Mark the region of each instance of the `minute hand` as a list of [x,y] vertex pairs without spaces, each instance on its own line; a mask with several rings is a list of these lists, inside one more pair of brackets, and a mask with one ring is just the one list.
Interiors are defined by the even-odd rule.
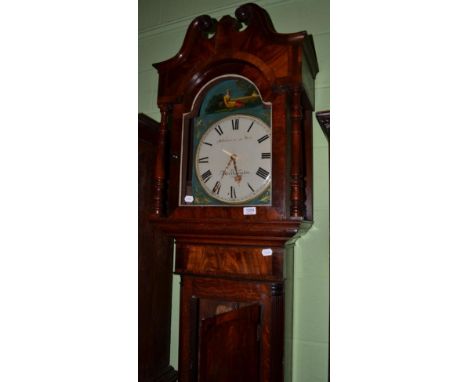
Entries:
[[231,157],[234,155],[235,154],[233,154],[225,149],[221,149],[224,153]]

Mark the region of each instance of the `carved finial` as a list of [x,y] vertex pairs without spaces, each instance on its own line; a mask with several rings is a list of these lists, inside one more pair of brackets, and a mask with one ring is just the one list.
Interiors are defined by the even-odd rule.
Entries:
[[260,24],[264,27],[270,32],[276,32],[270,17],[268,13],[262,8],[256,4],[252,3],[248,3],[239,7],[235,12],[236,17],[239,21],[249,25],[253,22]]
[[203,32],[208,33],[206,34],[213,33],[214,33],[214,30],[217,20],[207,15],[201,15],[203,16],[199,16],[194,20],[194,24]]
[[250,3],[246,4],[245,4],[240,7],[236,9],[235,14],[236,18],[240,21],[246,23],[248,23],[249,18],[250,18],[252,13],[251,10],[250,5],[253,5]]

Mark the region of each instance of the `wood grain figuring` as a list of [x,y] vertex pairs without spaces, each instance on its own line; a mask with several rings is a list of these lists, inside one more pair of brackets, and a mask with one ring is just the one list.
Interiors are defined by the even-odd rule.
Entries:
[[209,298],[211,299],[205,298],[207,299],[200,299],[199,302],[200,307],[199,314],[199,319],[201,320],[231,311],[239,309],[246,306],[252,305],[252,302],[230,301],[215,299]]
[[272,270],[272,261],[265,261],[265,258],[262,259],[257,256],[249,256],[244,254],[234,253],[229,253],[207,254],[203,253],[199,255],[195,254],[189,255],[186,268],[188,272],[197,273],[201,273],[205,274],[216,273],[251,274],[253,270],[259,275],[271,274]]
[[[159,74],[158,103],[161,109],[162,123],[157,140],[158,146],[154,176],[154,210],[149,219],[155,227],[176,243],[176,271],[181,277],[179,358],[179,382],[223,382],[236,381],[283,382],[284,299],[283,294],[285,245],[299,230],[309,226],[312,219],[312,131],[313,89],[303,83],[303,69],[308,70],[307,83],[312,83],[318,70],[312,38],[304,32],[282,34],[276,31],[267,12],[256,4],[248,3],[235,10],[236,17],[224,16],[218,21],[206,15],[195,18],[188,28],[182,47],[174,57],[154,65]],[[193,157],[191,138],[194,134],[194,118],[199,114],[202,102],[209,88],[204,86],[209,82],[218,80],[220,76],[243,76],[255,84],[263,101],[271,103],[272,117],[271,149],[272,157],[271,205],[257,206],[255,215],[244,215],[243,206],[189,206],[181,202],[181,196],[190,195]],[[272,256],[262,256],[263,248],[272,248]]]
[[[278,320],[274,321],[272,317],[272,304],[278,293],[273,291],[282,290],[281,283],[237,281],[224,279],[215,279],[182,275],[183,283],[183,288],[181,300],[181,309],[186,314],[185,319],[181,324],[181,331],[185,330],[192,335],[181,338],[179,353],[179,380],[192,381],[194,373],[197,368],[194,363],[193,348],[199,346],[198,337],[193,338],[193,331],[199,330],[201,310],[199,306],[208,306],[203,303],[204,299],[228,302],[244,303],[243,307],[258,302],[262,312],[259,330],[260,339],[261,357],[259,361],[260,372],[259,381],[264,382],[274,382],[283,380],[281,374],[273,375],[272,370],[274,354],[278,351],[282,354],[282,349],[272,349],[271,338],[278,338],[283,336],[283,328],[278,325]],[[278,304],[282,304],[282,299],[275,301],[278,310]]]
[[273,248],[271,256],[262,256],[262,247],[244,247],[238,248],[234,251],[226,251],[226,246],[177,245],[176,254],[176,273],[188,273],[204,275],[228,274],[235,275],[249,275],[253,280],[259,276],[275,276],[280,279],[283,277],[282,273],[275,273],[280,271],[282,267],[284,252],[283,248]]
[[[177,55],[166,61],[154,65],[159,73],[158,105],[173,105],[173,121],[170,127],[171,143],[171,158],[170,163],[169,190],[178,190],[180,184],[181,164],[183,175],[185,166],[181,147],[187,147],[186,143],[181,142],[183,126],[182,115],[196,111],[198,105],[194,105],[195,96],[207,82],[222,75],[231,74],[242,75],[253,81],[259,89],[264,101],[272,103],[273,115],[273,155],[274,167],[273,188],[275,192],[272,208],[260,208],[256,217],[256,221],[283,220],[291,218],[289,206],[290,201],[285,199],[290,192],[282,180],[290,177],[287,161],[274,159],[287,158],[293,152],[300,150],[296,140],[292,146],[288,145],[287,123],[289,104],[284,94],[279,94],[273,89],[283,89],[288,92],[301,87],[302,67],[300,63],[306,51],[314,52],[313,43],[305,32],[286,34],[277,33],[267,13],[255,4],[247,4],[236,10],[237,20],[227,15],[218,21],[206,16],[200,16],[193,21],[188,30],[182,47]],[[207,216],[208,210],[211,217],[243,221],[245,217],[240,208],[179,207],[178,192],[170,192],[167,202],[169,217],[176,219],[199,219]],[[303,217],[303,211],[296,207],[293,210],[293,218]],[[240,32],[240,22],[245,23],[248,27]],[[311,67],[313,78],[316,74],[316,65]]]
[[234,382],[245,381],[254,382],[259,380],[259,342],[257,338],[257,332],[260,319],[260,307],[257,303],[242,308],[203,319],[200,325],[200,356],[199,381],[210,382]]

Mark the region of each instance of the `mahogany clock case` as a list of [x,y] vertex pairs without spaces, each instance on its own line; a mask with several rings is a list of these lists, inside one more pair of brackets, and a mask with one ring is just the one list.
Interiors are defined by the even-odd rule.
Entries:
[[[272,195],[271,208],[260,208],[252,221],[282,221],[294,218],[312,220],[312,146],[311,115],[313,108],[313,90],[310,85],[318,70],[312,39],[307,33],[280,34],[276,32],[266,11],[254,4],[246,4],[236,10],[236,19],[225,15],[219,22],[207,16],[197,17],[190,25],[180,52],[173,58],[154,65],[159,74],[158,105],[161,111],[162,134],[159,138],[159,157],[155,178],[155,217],[167,216],[173,219],[201,219],[206,218],[245,222],[245,217],[241,208],[182,207],[181,202],[186,190],[180,190],[184,176],[190,169],[190,163],[180,163],[191,156],[188,142],[183,134],[185,118],[199,105],[194,105],[197,96],[207,83],[223,76],[234,75],[249,79],[259,91],[264,102],[272,105],[272,133],[274,137],[272,144]],[[169,152],[169,163],[164,163],[165,151]],[[244,30],[240,30],[243,24],[248,25]],[[311,80],[306,84],[303,77]]]
[[[282,34],[276,31],[267,12],[256,4],[249,3],[237,8],[234,18],[226,15],[218,21],[208,16],[199,16],[190,24],[181,49],[173,58],[153,65],[159,73],[158,105],[161,111],[161,123],[156,138],[151,213],[148,217],[155,231],[175,242],[175,272],[181,276],[178,379],[182,382],[221,382],[240,381],[283,382],[285,301],[286,275],[286,242],[301,231],[310,228],[312,220],[312,115],[314,108],[314,79],[318,70],[312,38],[305,32]],[[217,138],[216,128],[227,129],[232,122],[231,140],[239,139],[245,144],[248,138],[259,145],[269,142],[255,153],[270,166],[259,164],[248,169],[240,158],[249,156],[257,146],[241,154],[240,146],[218,146],[228,153],[224,159],[227,173],[218,170],[218,176],[233,177],[224,187],[224,199],[212,194],[218,190],[215,181],[208,187],[196,189],[210,174],[204,175],[211,167],[195,167],[216,156],[208,152],[197,157],[197,148],[208,130]],[[255,197],[236,201],[227,194],[237,182],[248,181],[250,174],[264,179],[266,183],[259,183]],[[226,79],[244,79],[253,86],[244,94],[234,94],[232,87],[222,89],[209,110],[214,112],[203,114],[204,107],[211,101],[210,90]],[[257,118],[265,133],[252,138],[246,133],[251,124],[241,121],[240,115],[246,115],[245,119]],[[246,214],[246,207],[254,207],[255,214]],[[222,118],[228,118],[226,124],[221,126]]]

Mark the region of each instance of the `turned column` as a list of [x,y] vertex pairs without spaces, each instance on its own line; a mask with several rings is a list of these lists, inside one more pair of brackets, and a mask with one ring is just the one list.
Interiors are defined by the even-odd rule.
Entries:
[[291,180],[290,207],[290,213],[291,217],[302,218],[304,215],[305,208],[304,203],[304,193],[303,186],[304,186],[302,157],[303,157],[303,145],[302,122],[303,116],[301,102],[301,89],[297,87],[292,90],[291,131],[291,163],[290,176]]
[[171,105],[167,104],[160,104],[159,107],[161,111],[161,122],[157,139],[156,148],[156,153],[154,173],[154,191],[153,195],[154,205],[154,209],[153,209],[155,217],[163,217],[165,213],[165,199],[166,177],[166,146],[169,116],[171,109]]

